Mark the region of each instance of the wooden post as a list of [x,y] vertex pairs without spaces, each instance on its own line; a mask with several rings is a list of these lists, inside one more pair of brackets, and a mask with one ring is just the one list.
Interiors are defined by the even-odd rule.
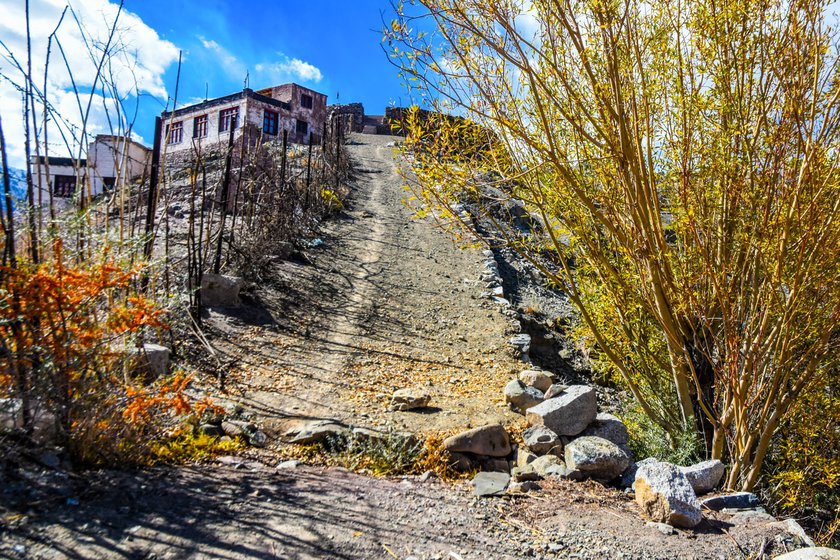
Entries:
[[[150,181],[149,186],[146,217],[145,228],[144,232],[146,237],[144,249],[144,260],[149,261],[151,257],[154,244],[153,231],[154,233],[154,216],[156,208],[157,192],[159,177],[162,121],[160,117],[156,117],[155,122]],[[143,282],[145,288],[146,281]]]
[[339,185],[340,154],[340,119],[335,117],[333,125],[335,137],[335,181],[334,194],[338,197]]
[[224,231],[230,182],[230,178],[235,129],[231,126],[230,130],[228,146],[225,163],[225,169],[221,195],[220,208],[220,223],[213,272],[219,275],[221,264],[221,257]]
[[286,169],[287,151],[287,147],[288,131],[284,129],[283,132],[282,150],[281,169],[281,192],[285,192],[286,180]]
[[311,173],[311,168],[312,146],[313,143],[312,138],[312,132],[310,131],[308,146],[307,170],[306,177],[306,187],[305,200],[306,208],[309,209],[310,197]]

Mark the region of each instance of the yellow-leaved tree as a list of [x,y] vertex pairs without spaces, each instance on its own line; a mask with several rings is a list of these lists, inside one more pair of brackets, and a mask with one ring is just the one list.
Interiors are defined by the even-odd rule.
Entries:
[[[833,32],[825,20],[825,4],[810,0],[658,1],[622,0],[423,0],[396,5],[396,18],[385,30],[386,49],[418,96],[438,112],[459,114],[463,119],[407,116],[403,124],[418,180],[414,190],[425,204],[448,212],[454,202],[480,199],[489,183],[497,195],[520,201],[543,226],[524,236],[509,229],[508,242],[530,258],[577,305],[585,337],[604,367],[620,378],[648,416],[675,438],[687,428],[704,434],[709,455],[730,462],[727,487],[753,489],[774,435],[805,393],[823,390],[840,369],[840,153],[840,62]],[[474,136],[477,125],[485,134],[480,149],[464,149],[462,130]]]

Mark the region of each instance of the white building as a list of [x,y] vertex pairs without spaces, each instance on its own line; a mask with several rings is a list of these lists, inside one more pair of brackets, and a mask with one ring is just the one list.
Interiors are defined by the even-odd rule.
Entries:
[[161,117],[163,122],[161,144],[166,155],[227,143],[232,125],[235,139],[239,138],[247,125],[266,140],[281,139],[285,130],[288,142],[297,143],[318,143],[326,117],[326,95],[293,83],[289,83],[256,91],[247,88],[240,92],[171,111],[162,113]]
[[129,182],[141,178],[147,173],[152,151],[141,144],[123,136],[98,135],[88,146],[87,159],[76,160],[65,157],[33,158],[30,163],[33,182],[37,187],[35,203],[48,204],[50,191],[59,210],[71,205],[77,193],[84,187],[84,192],[92,198],[113,189],[118,182]]

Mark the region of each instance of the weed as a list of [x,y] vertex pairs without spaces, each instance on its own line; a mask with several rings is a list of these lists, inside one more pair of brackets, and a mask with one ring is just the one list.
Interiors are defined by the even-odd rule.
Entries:
[[152,445],[152,463],[184,463],[198,461],[219,455],[236,453],[247,446],[241,438],[223,438],[201,434],[193,435],[192,430],[186,430],[181,434],[159,442]]

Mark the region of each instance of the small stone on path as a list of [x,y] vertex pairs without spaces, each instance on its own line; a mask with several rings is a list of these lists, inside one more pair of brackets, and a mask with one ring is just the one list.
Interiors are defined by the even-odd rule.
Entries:
[[422,389],[412,389],[401,389],[394,392],[391,399],[389,410],[394,411],[408,411],[428,406],[431,400],[429,393]]
[[478,472],[471,482],[474,494],[481,497],[499,495],[504,493],[510,481],[510,475],[506,473],[494,472]]

